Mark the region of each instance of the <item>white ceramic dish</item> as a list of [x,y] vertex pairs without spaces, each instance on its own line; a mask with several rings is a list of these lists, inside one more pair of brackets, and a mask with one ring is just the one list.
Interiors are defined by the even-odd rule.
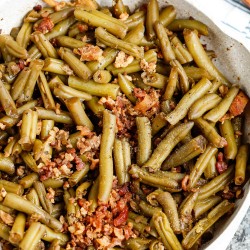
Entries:
[[[208,49],[213,49],[216,53],[218,57],[216,64],[220,69],[233,84],[239,84],[247,93],[250,97],[250,72],[249,68],[250,62],[250,55],[247,49],[241,44],[225,34],[207,17],[193,6],[183,0],[159,0],[160,6],[163,6],[168,4],[172,4],[177,8],[178,17],[185,17],[187,18],[191,16],[203,22],[208,25],[210,34],[208,38],[203,40],[208,44]],[[222,250],[226,249],[227,246],[232,238],[248,209],[250,202],[249,182],[245,185],[244,192],[244,197],[237,202],[235,211],[232,216],[218,227],[212,240],[208,244],[204,245],[202,249],[211,250],[217,249]],[[16,0],[0,0],[0,29],[2,29],[2,33],[9,33],[12,27],[15,27],[19,25],[22,18],[31,8],[37,4],[41,4],[41,1],[37,0],[28,0],[24,1]],[[130,6],[132,10],[138,6],[146,2],[146,0],[124,0],[125,3]],[[249,143],[250,141],[250,118],[247,118],[245,136],[245,141]],[[112,0],[100,0],[99,3],[103,6],[109,6],[112,4]]]

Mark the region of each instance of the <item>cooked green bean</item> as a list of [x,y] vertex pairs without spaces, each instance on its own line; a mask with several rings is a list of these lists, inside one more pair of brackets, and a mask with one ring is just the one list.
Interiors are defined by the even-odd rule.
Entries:
[[105,28],[106,30],[114,35],[116,35],[122,39],[123,38],[124,38],[128,29],[127,25],[121,21],[113,17],[107,15],[99,11],[95,10],[87,12],[87,11],[76,9],[74,13],[76,19],[83,21],[93,26]]
[[212,143],[215,147],[222,148],[226,146],[227,144],[227,140],[219,135],[214,127],[202,118],[198,118],[194,120],[196,126],[200,129],[202,133],[208,141]]
[[132,30],[140,23],[144,23],[145,19],[145,11],[141,10],[141,11],[136,12],[128,17],[124,22],[128,27],[128,31]]
[[92,74],[90,70],[87,66],[86,64],[85,64],[81,61],[69,50],[65,48],[61,47],[58,52],[58,53],[62,59],[63,60],[71,67],[76,74],[78,76],[84,80],[88,80]]
[[26,49],[30,41],[30,36],[32,32],[32,23],[28,22],[24,22],[21,28],[18,33],[16,38],[16,42],[22,47]]
[[158,1],[156,0],[149,0],[147,7],[146,20],[146,29],[147,37],[149,40],[153,40],[154,39],[156,35],[155,34],[154,27],[155,23],[159,20],[159,10]]
[[142,40],[144,37],[144,32],[145,28],[143,23],[142,22],[140,23],[134,28],[129,32],[127,34],[124,39],[124,41],[133,43],[133,44],[137,45],[141,45]]
[[205,198],[207,199],[197,201],[193,209],[195,218],[197,219],[198,218],[202,215],[208,211],[220,202],[223,199],[219,196],[212,196],[208,198]]
[[[194,81],[198,81],[202,79],[203,77],[206,78],[211,81],[212,80],[215,78],[211,76],[205,69],[197,67],[191,66],[184,66],[183,68],[185,71],[188,77],[194,80]],[[212,93],[211,90],[209,90],[209,92],[210,93]]]
[[243,118],[241,116],[238,116],[234,117],[231,121],[233,126],[235,138],[236,144],[238,148],[241,144],[242,135],[241,133],[243,125]]
[[181,141],[192,128],[194,124],[193,122],[189,122],[182,124],[178,125],[171,130],[159,144],[152,154],[148,161],[144,163],[144,167],[154,170],[154,171],[160,169],[163,162],[168,156],[171,152],[174,147]]
[[231,121],[232,120],[226,120],[222,123],[220,123],[220,129],[221,135],[225,138],[227,142],[227,146],[225,146],[224,150],[224,154],[226,159],[235,159],[236,155],[237,155],[237,151],[238,151],[236,142],[233,127]]
[[159,21],[165,26],[163,27],[167,27],[170,23],[172,23],[176,17],[176,10],[174,6],[170,5],[161,10],[159,17]]
[[183,145],[173,153],[163,162],[162,169],[165,170],[181,165],[189,161],[204,152],[206,148],[207,141],[201,134]]
[[140,200],[139,204],[140,212],[143,212],[141,213],[148,217],[151,217],[156,213],[160,211],[161,211],[163,210],[159,207],[157,207],[153,206],[146,202],[142,200]]
[[178,67],[174,66],[171,69],[171,71],[169,77],[168,82],[166,86],[165,91],[163,96],[164,100],[171,100],[174,94],[174,93],[176,90],[177,85],[178,81]]
[[209,74],[213,76],[224,84],[229,84],[229,82],[215,66],[209,58],[206,53],[199,39],[197,32],[187,29],[185,29],[183,33],[184,35],[185,42],[189,51],[191,54],[196,64],[201,68],[205,69]]
[[100,173],[99,182],[98,201],[99,200],[104,203],[107,203],[112,187],[113,169],[113,167],[112,150],[115,138],[116,130],[116,117],[107,110],[103,110],[103,130],[101,139],[100,156],[99,169]]
[[84,164],[84,165],[83,169],[79,170],[80,171],[76,171],[69,177],[68,182],[69,180],[69,185],[72,187],[79,183],[87,174],[89,170],[89,166],[88,164]]
[[64,63],[64,61],[58,59],[52,58],[46,58],[44,61],[43,71],[49,72],[62,75],[69,75],[73,73],[72,71],[67,64]]
[[[154,24],[154,28],[158,39],[160,44],[161,51],[163,55],[164,60],[168,63],[170,61],[175,59],[175,54],[171,46],[171,44],[169,38],[165,29],[163,25],[160,21],[155,21]],[[151,9],[150,11],[152,11]]]
[[159,235],[160,236],[165,248],[168,249],[179,250],[183,249],[179,241],[173,231],[168,220],[166,215],[162,212],[157,212],[159,213],[154,214],[152,218],[153,222],[154,225]]
[[203,23],[197,20],[181,19],[176,19],[168,25],[167,28],[172,31],[182,31],[186,29],[195,30],[196,30],[202,35],[208,36],[208,27]]
[[37,173],[39,172],[39,169],[37,165],[35,160],[31,154],[32,153],[24,152],[25,151],[21,152],[20,156],[21,156],[25,164],[32,170]]
[[236,157],[235,174],[235,184],[237,185],[241,185],[244,183],[246,174],[246,169],[248,158],[249,153],[248,146],[247,144],[240,146]]
[[102,83],[105,84],[110,82],[112,77],[110,72],[106,70],[98,70],[98,72],[97,70],[93,76],[93,80],[98,83]]
[[148,249],[149,245],[151,241],[151,240],[143,238],[131,238],[126,241],[126,246],[128,249],[135,250],[144,250]]
[[237,87],[233,87],[229,89],[226,95],[221,101],[218,105],[208,112],[204,117],[204,119],[205,119],[212,122],[216,122],[220,120],[226,113],[228,111],[231,104],[238,93],[239,92],[239,88]]
[[189,109],[193,104],[194,102],[200,98],[211,88],[212,84],[210,81],[205,78],[203,78],[195,85],[184,95],[175,108],[171,113],[167,114],[166,119],[170,124],[174,125],[176,124],[187,115]]
[[56,36],[56,40],[59,46],[64,47],[71,48],[69,49],[79,48],[85,46],[86,44],[85,42],[66,36],[58,36],[57,38]]
[[191,106],[189,111],[188,114],[188,118],[191,120],[196,119],[200,117],[209,110],[210,110],[217,106],[220,102],[222,99],[216,94],[210,93],[205,95],[199,99]]
[[35,250],[36,248],[37,243],[39,242],[45,233],[46,232],[45,228],[41,223],[37,222],[33,222],[29,227],[24,236],[22,240],[19,245],[20,250],[24,250],[28,249],[31,250]]
[[90,206],[89,208],[91,212],[95,211],[95,210],[98,205],[98,199],[99,185],[99,181],[100,177],[98,176],[95,181],[94,181],[89,193],[88,197],[88,201],[91,202]]
[[0,222],[0,237],[5,240],[8,241],[9,241],[10,230],[9,226],[8,226],[5,224]]
[[127,79],[126,76],[122,75],[123,74],[118,73],[118,83],[121,89],[121,90],[132,103],[134,104],[136,103],[136,99],[134,95],[133,94],[133,90],[135,87],[132,82]]
[[136,161],[139,166],[143,165],[149,158],[151,154],[152,149],[151,148],[151,133],[152,135],[150,121],[147,117],[136,117],[136,121],[138,137],[138,148],[136,156]]
[[167,77],[158,73],[150,73],[152,74],[143,73],[142,76],[143,81],[146,85],[159,89],[164,89],[166,85],[168,80]]
[[86,126],[91,130],[93,130],[94,127],[92,123],[86,114],[79,97],[73,97],[66,100],[65,99],[65,103],[71,115],[74,120],[75,124],[81,126]]
[[60,231],[62,228],[62,224],[57,220],[52,217],[46,212],[39,207],[35,205],[21,197],[15,194],[11,193],[7,193],[6,197],[4,198],[3,205],[13,208],[17,210],[26,214],[31,215],[35,213],[39,215],[39,221],[40,221],[46,225],[58,231]]
[[139,168],[138,166],[134,165],[133,164],[129,172],[133,178],[139,178],[140,182],[155,187],[160,188],[169,192],[179,192],[181,188],[180,187],[179,183],[175,180],[167,175],[168,176],[166,176],[164,171],[159,171],[159,170],[154,173],[150,173],[150,172],[143,168]]
[[204,171],[204,175],[206,179],[212,179],[216,177],[218,175],[216,167],[216,161],[217,161],[215,156],[213,156],[209,162],[207,166]]
[[95,29],[95,37],[102,43],[112,48],[118,49],[123,51],[127,54],[131,55],[139,59],[144,57],[144,49],[130,42],[127,42],[123,40],[117,38],[103,29],[102,27],[99,27]]
[[16,217],[13,225],[10,232],[9,240],[14,244],[18,244],[23,238],[25,229],[26,217],[24,213],[21,213],[19,212]]
[[97,83],[91,80],[89,81],[84,81],[81,79],[74,76],[70,76],[68,80],[68,82],[69,86],[78,90],[86,92],[92,95],[101,96],[109,96],[113,99],[116,99],[119,90],[119,86],[114,84],[103,84]]
[[197,241],[206,231],[209,228],[221,217],[228,212],[234,207],[234,203],[230,203],[226,200],[224,200],[211,211],[206,218],[199,220],[192,229],[186,236],[183,240],[182,243],[183,247],[187,249],[191,248]]
[[43,240],[48,242],[52,242],[53,240],[57,239],[59,240],[59,244],[63,246],[66,245],[66,244],[69,240],[69,236],[66,234],[60,232],[56,232],[51,229],[47,226],[43,226],[45,227],[45,233],[42,237]]
[[161,129],[167,125],[168,123],[165,118],[166,116],[166,114],[162,112],[158,114],[157,114],[152,121],[152,134],[153,136],[158,133]]
[[0,180],[0,186],[1,190],[3,188],[7,191],[5,192],[12,193],[17,195],[21,195],[20,196],[24,193],[24,189],[23,186],[20,185],[16,183],[1,179]]
[[203,174],[204,170],[207,166],[207,165],[213,156],[217,153],[218,149],[208,145],[208,146],[204,152],[205,153],[202,153],[196,162],[196,163],[193,169],[191,170],[189,179],[188,188],[190,190],[192,190],[196,185],[198,180],[201,176]]
[[12,159],[10,158],[12,157],[6,157],[4,154],[0,153],[0,171],[2,171],[10,175],[14,174],[15,172],[15,165]]
[[33,184],[33,183],[39,179],[39,177],[37,173],[32,173],[30,174],[25,176],[21,179],[19,180],[19,184],[23,186],[23,188],[30,188]]

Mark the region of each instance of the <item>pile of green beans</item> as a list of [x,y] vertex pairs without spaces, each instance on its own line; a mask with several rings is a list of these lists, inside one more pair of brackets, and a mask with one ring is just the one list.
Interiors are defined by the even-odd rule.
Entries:
[[[198,249],[205,240],[206,233],[214,233],[218,219],[231,213],[238,198],[242,196],[244,185],[247,181],[249,147],[242,139],[244,116],[244,109],[249,99],[237,85],[232,85],[213,63],[211,54],[201,42],[200,36],[209,36],[209,30],[206,24],[194,19],[178,19],[175,7],[168,5],[160,9],[157,0],[149,0],[146,6],[132,13],[122,0],[115,0],[111,8],[102,8],[93,0],[65,3],[45,0],[50,6],[37,6],[26,14],[20,27],[12,29],[10,35],[0,34],[0,232],[1,244],[9,249],[34,250],[43,249],[54,250],[72,249],[72,243],[78,249],[148,249],[152,250],[163,249],[171,250]],[[102,246],[95,236],[88,244],[77,241],[71,230],[78,222],[83,229],[88,226],[81,218],[94,215],[98,208],[109,207],[114,191],[115,182],[123,194],[124,190],[130,195],[123,211],[123,223],[119,230],[126,226],[130,226],[134,236],[120,239],[120,244]],[[67,168],[67,163],[63,165],[68,171],[54,176],[44,177],[44,169],[52,169],[51,163],[71,156],[72,149],[82,167]],[[94,152],[95,143],[88,143],[90,153],[97,154],[93,160],[79,145],[89,140],[94,135],[101,140]],[[107,238],[115,235],[115,217],[109,226],[114,230]],[[121,52],[126,55],[123,62],[117,67]],[[102,52],[98,60],[94,57],[97,49]],[[89,49],[87,58],[80,52]],[[59,131],[59,138],[54,138],[55,131]],[[85,204],[89,210],[83,215]],[[67,134],[67,139],[63,138],[62,133]],[[139,110],[145,106],[146,112]],[[124,125],[126,133],[120,129]],[[128,57],[132,61],[126,64]],[[152,99],[152,92],[157,100]]]

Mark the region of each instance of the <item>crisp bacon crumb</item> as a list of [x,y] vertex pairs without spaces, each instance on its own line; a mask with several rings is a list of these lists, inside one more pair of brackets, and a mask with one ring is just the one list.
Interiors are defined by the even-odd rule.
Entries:
[[53,21],[49,18],[51,17],[44,17],[40,23],[35,27],[33,28],[37,31],[39,31],[43,33],[44,34],[45,34],[49,32],[53,29],[54,25]]
[[134,59],[134,57],[130,55],[125,54],[123,51],[120,51],[117,55],[115,59],[114,66],[116,68],[123,68],[128,66]]
[[73,50],[74,53],[78,55],[80,55],[80,60],[83,61],[93,61],[98,60],[96,61],[101,61],[103,58],[102,53],[103,55],[103,51],[99,46],[95,46],[90,44],[86,44],[84,47],[78,48]]

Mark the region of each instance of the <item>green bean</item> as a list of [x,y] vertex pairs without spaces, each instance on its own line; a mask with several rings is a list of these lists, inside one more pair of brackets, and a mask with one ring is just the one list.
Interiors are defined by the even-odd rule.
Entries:
[[76,188],[76,196],[77,198],[81,198],[86,194],[87,190],[92,184],[92,182],[90,181],[85,181]]
[[39,179],[39,177],[37,173],[32,173],[30,174],[25,176],[21,179],[19,180],[19,184],[23,186],[23,188],[30,188],[33,184],[33,183]]
[[20,144],[23,150],[30,151],[32,148],[36,138],[36,134],[38,119],[38,115],[36,111],[28,110],[24,112],[22,118],[22,123],[21,127],[19,144]]
[[202,78],[202,80],[200,81],[185,94],[179,102],[176,107],[171,113],[167,114],[166,119],[170,124],[174,125],[176,124],[187,115],[189,109],[193,104],[194,102],[205,94],[212,85],[212,83],[208,80],[206,78]]
[[43,181],[42,182],[45,188],[49,188],[50,187],[54,189],[60,188],[63,187],[64,181],[60,179],[57,179],[49,178]]
[[0,202],[0,210],[1,210],[11,215],[14,214],[14,209],[12,209],[6,206],[3,206]]
[[157,0],[149,0],[147,7],[146,20],[146,29],[147,37],[149,40],[153,40],[154,39],[156,35],[155,34],[154,27],[155,23],[159,20],[159,8]]
[[98,201],[99,200],[104,203],[107,203],[112,188],[113,168],[112,150],[114,142],[116,130],[116,117],[107,110],[103,110],[103,128],[101,140],[100,155],[99,169],[100,173],[99,182]]
[[39,120],[40,119],[54,120],[54,122],[66,124],[70,124],[69,125],[73,124],[73,121],[70,116],[68,112],[61,111],[60,114],[56,114],[54,111],[50,110],[46,110],[46,109],[41,107],[37,107],[36,109],[38,116]]
[[20,250],[24,250],[28,249],[31,250],[35,250],[36,248],[37,243],[39,242],[45,233],[45,228],[41,223],[37,222],[33,222],[25,233],[25,234],[22,240],[19,245]]
[[68,80],[68,82],[69,86],[78,90],[86,92],[92,95],[101,96],[110,96],[112,99],[116,99],[119,90],[119,86],[114,84],[103,84],[97,83],[91,80],[86,82],[81,79],[74,76],[70,76]]
[[25,214],[21,213],[18,213],[16,217],[13,225],[11,229],[9,238],[10,242],[14,244],[18,244],[23,238],[24,234],[26,219],[26,218]]
[[37,31],[33,33],[32,32],[31,39],[36,46],[39,50],[43,56],[43,57],[47,58],[49,57],[54,58],[58,58],[58,55],[56,50],[50,42],[45,36],[42,32],[38,31]]
[[37,162],[40,159],[43,153],[44,146],[42,141],[38,139],[35,139],[33,146],[33,152],[34,158]]
[[40,203],[38,195],[35,189],[33,188],[32,187],[26,195],[27,199],[27,200],[31,202],[35,205],[40,207]]
[[71,37],[65,36],[60,36],[56,37],[56,40],[59,46],[64,47],[70,48],[71,49],[83,47],[87,44],[86,43],[82,41],[75,39]]
[[206,231],[209,228],[221,217],[228,212],[234,207],[234,204],[229,202],[226,200],[224,200],[211,211],[206,218],[199,220],[192,229],[186,236],[183,240],[182,243],[183,247],[187,249],[191,248],[197,241]]
[[177,36],[175,36],[170,39],[172,48],[173,52],[174,51],[176,59],[182,64],[184,64],[193,61],[193,59],[191,55],[188,50],[184,46]]
[[58,241],[59,239],[59,244],[62,246],[67,245],[65,244],[69,241],[69,237],[68,235],[64,233],[58,232],[53,231],[53,230],[46,226],[44,226],[45,228],[45,233],[42,237],[43,240],[48,242],[52,242],[52,241],[57,239]]
[[95,10],[87,12],[87,11],[76,9],[74,13],[76,19],[80,20],[93,26],[101,28],[105,28],[106,30],[114,35],[116,35],[122,39],[123,38],[124,38],[128,29],[127,25],[121,21],[117,19],[107,15],[99,11]]
[[4,154],[0,153],[0,171],[2,171],[10,175],[14,174],[15,172],[15,165],[12,159],[10,158],[12,157],[6,157]]
[[134,104],[136,103],[136,99],[134,95],[133,94],[133,90],[135,87],[132,82],[127,79],[126,76],[122,75],[123,74],[118,73],[118,83],[121,89],[121,90],[132,103]]
[[228,81],[222,74],[215,66],[209,58],[206,53],[199,39],[197,32],[191,30],[185,29],[183,33],[184,35],[185,42],[189,51],[191,54],[195,62],[199,67],[204,69],[211,75],[224,84],[229,84]]
[[239,150],[236,157],[235,174],[235,185],[241,185],[244,183],[246,174],[246,168],[248,159],[249,149],[248,151],[248,146],[246,143],[245,145],[241,145],[239,148]]
[[30,36],[32,32],[32,23],[28,22],[24,22],[21,28],[18,33],[16,38],[16,42],[22,47],[26,49],[30,41]]
[[177,209],[177,205],[171,194],[167,192],[163,192],[159,194],[156,197],[157,200],[163,208],[164,213],[166,214],[169,221],[171,227],[174,232],[174,233],[179,234],[180,232],[180,222]]
[[206,179],[211,179],[215,178],[218,174],[217,175],[216,162],[217,161],[215,156],[213,156],[209,162],[207,166],[204,171],[204,175]]
[[234,131],[236,144],[238,148],[241,144],[241,133],[243,125],[243,118],[241,116],[237,116],[235,117],[231,120],[232,122],[233,127]]
[[100,177],[98,176],[95,181],[94,181],[89,193],[88,197],[88,201],[91,202],[89,209],[91,212],[95,211],[95,210],[98,205],[98,199],[99,185],[99,181]]
[[169,38],[165,29],[163,25],[160,21],[155,21],[154,26],[154,27],[157,37],[159,40],[161,51],[163,55],[164,60],[168,63],[169,62],[174,59],[175,59],[175,54],[171,46]]
[[144,84],[145,84],[152,87],[160,89],[164,89],[168,80],[167,77],[158,73],[151,73],[149,74],[145,72],[143,74],[142,72],[142,77]]
[[168,123],[165,118],[166,116],[166,114],[162,112],[161,112],[155,116],[152,121],[152,134],[153,136],[158,133],[161,129],[167,125]]
[[223,190],[233,178],[234,174],[234,166],[230,166],[226,171],[216,177],[206,184],[200,188],[198,200],[201,200],[205,199],[214,195],[221,190]]
[[124,22],[128,27],[128,31],[132,30],[140,23],[144,23],[145,19],[145,11],[141,10],[143,11],[140,11],[136,12],[128,17]]
[[157,250],[164,249],[164,247],[163,243],[157,240],[153,240],[155,241],[151,241],[149,248],[149,250]]
[[224,122],[219,124],[221,135],[226,139],[227,143],[227,147],[226,145],[224,149],[225,158],[228,159],[235,159],[238,150],[234,134],[233,126],[232,125],[231,120],[225,120]]
[[64,61],[58,59],[52,58],[45,58],[44,62],[43,71],[51,72],[52,73],[63,75],[68,75],[72,74],[71,70],[68,65],[64,63]]
[[174,179],[170,177],[168,176],[170,175],[165,175],[165,172],[163,171],[159,171],[159,170],[154,173],[150,173],[150,172],[143,168],[139,168],[138,166],[134,165],[133,164],[131,168],[129,171],[130,175],[135,178],[139,178],[140,182],[155,187],[160,188],[167,191],[172,192],[179,192],[180,190],[180,186],[178,182]]
[[183,145],[173,153],[163,162],[162,169],[165,170],[181,165],[189,161],[204,152],[206,148],[207,141],[201,134]]
[[110,48],[106,48],[103,53],[103,59],[99,61],[90,61],[86,63],[86,64],[93,73],[97,71],[98,70],[102,70],[104,69],[114,61],[116,56],[118,52],[118,50]]
[[93,130],[94,127],[92,123],[86,114],[81,103],[80,98],[76,97],[72,97],[72,98],[67,99],[66,98],[65,103],[71,115],[74,120],[75,124],[81,126],[86,126],[91,130]]
[[169,249],[178,250],[176,249],[180,250],[183,249],[181,245],[173,231],[168,220],[166,215],[162,212],[157,212],[159,213],[154,214],[152,218],[153,222],[154,225],[159,235],[160,236],[165,248],[171,250]]
[[6,113],[6,115],[11,117],[12,118],[17,118],[18,114],[17,113],[17,109],[15,104],[12,98],[1,79],[0,80],[0,101],[3,108]]
[[97,70],[93,76],[93,80],[98,83],[102,83],[105,84],[110,82],[112,77],[110,72],[106,70],[98,70],[98,72]]
[[136,156],[136,161],[139,166],[143,165],[149,158],[151,154],[151,127],[149,119],[146,117],[136,117],[136,121],[138,137],[138,148]]
[[102,27],[99,27],[95,29],[95,37],[102,43],[112,48],[118,49],[123,51],[127,54],[131,55],[139,59],[144,57],[144,49],[130,42],[127,42],[123,40],[117,38],[103,29]]
[[145,30],[144,25],[142,22],[137,25],[128,33],[127,34],[124,39],[124,41],[133,43],[133,44],[137,45],[141,45],[141,42],[144,37],[144,32]]
[[209,121],[216,122],[220,120],[226,113],[229,109],[231,104],[238,93],[239,92],[239,88],[237,87],[233,87],[229,89],[226,95],[218,105],[207,113],[203,118]]
[[[215,78],[209,74],[205,69],[197,67],[191,66],[184,66],[183,68],[185,71],[187,76],[195,81],[198,81],[202,79],[203,77],[206,78],[211,81],[212,80]],[[210,89],[209,92],[210,93],[212,93]]]
[[163,96],[164,100],[171,100],[173,96],[177,86],[178,80],[178,67],[174,66],[171,69],[171,71],[169,77],[168,82],[166,86],[165,91]]
[[202,118],[198,118],[194,120],[196,126],[200,129],[202,133],[209,142],[211,142],[214,146],[218,148],[222,148],[226,146],[227,144],[227,140],[219,135],[214,127]]
[[216,94],[210,93],[205,95],[199,99],[191,106],[189,111],[188,116],[190,120],[196,119],[200,117],[209,110],[210,110],[217,106],[220,102],[222,99]]
[[[119,73],[123,74],[126,73],[128,74],[137,72],[141,71],[141,67],[140,64],[141,60],[134,59],[133,62],[126,67],[122,68],[116,68],[112,65],[108,66],[107,69],[108,70],[112,72],[112,74],[116,76]],[[158,61],[157,60],[157,56],[156,52],[153,49],[146,52],[145,52],[143,60],[144,59],[145,59],[147,63],[154,62]]]
[[37,166],[36,162],[31,154],[27,152],[23,152],[20,154],[25,164],[32,170],[37,173],[39,172],[38,166]]
[[39,181],[35,181],[34,184],[33,183],[35,189],[37,193],[41,204],[44,210],[48,212],[50,214],[51,214],[53,210],[53,206],[51,202],[47,197],[46,195],[46,191],[43,183]]
[[75,171],[69,178],[68,181],[69,181],[69,185],[72,187],[78,184],[87,174],[89,170],[89,166],[88,164],[84,164],[84,165],[83,169]]
[[8,241],[9,241],[10,229],[7,225],[0,222],[0,237],[5,240]]
[[128,9],[128,7],[124,5],[123,1],[121,0],[115,0],[114,4],[113,5],[113,10],[116,17],[119,18],[123,13],[127,13]]
[[165,26],[163,27],[167,27],[170,23],[172,23],[176,17],[176,10],[173,5],[168,5],[168,6],[161,10],[159,17],[159,21]]
[[16,183],[1,179],[0,180],[0,186],[1,190],[3,188],[7,191],[5,192],[12,193],[17,195],[21,195],[20,196],[24,193],[24,188],[20,185]]
[[28,54],[26,49],[20,46],[11,36],[7,35],[0,35],[0,42],[1,46],[5,47],[7,52],[8,53],[13,56],[19,58],[23,59],[27,59],[28,58]]
[[176,19],[168,25],[167,28],[172,31],[182,31],[186,29],[195,30],[196,30],[202,35],[207,36],[208,34],[208,27],[203,23],[197,20],[181,19]]
[[213,156],[217,153],[218,149],[208,145],[208,146],[205,151],[201,155],[196,162],[196,163],[193,169],[191,170],[189,180],[188,186],[188,190],[192,190],[196,185],[199,179],[203,173],[205,168],[207,167],[207,165]]
[[161,211],[163,210],[159,207],[157,207],[153,206],[146,202],[142,200],[140,200],[139,203],[140,212],[144,215],[148,217],[151,217],[156,213],[160,211]]
[[89,68],[82,62],[69,50],[65,48],[61,47],[58,52],[58,53],[62,59],[63,60],[71,67],[76,74],[78,76],[84,80],[88,80],[92,74]]
[[28,201],[21,197],[15,194],[11,193],[7,193],[6,197],[4,198],[3,205],[4,205],[17,210],[26,214],[31,215],[35,213],[39,215],[39,221],[40,221],[46,225],[58,231],[60,231],[62,228],[62,224],[57,220],[52,217],[46,212],[37,206]]
[[205,213],[215,206],[216,205],[222,200],[220,196],[212,196],[208,198],[205,198],[207,199],[197,201],[193,209],[194,213],[194,215],[196,219],[200,217]]
[[153,170],[157,170],[161,168],[161,165],[171,152],[174,147],[181,141],[192,128],[194,124],[193,122],[186,122],[188,123],[178,125],[172,129],[158,145],[156,149],[153,152],[150,159],[146,162],[145,162],[143,166]]

